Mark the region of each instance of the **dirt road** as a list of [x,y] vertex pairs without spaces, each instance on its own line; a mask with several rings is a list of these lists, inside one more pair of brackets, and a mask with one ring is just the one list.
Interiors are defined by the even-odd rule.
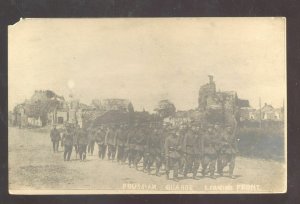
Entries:
[[[147,193],[151,192],[158,193],[218,193],[222,192],[231,193],[236,193],[281,192],[285,191],[285,165],[278,162],[238,157],[236,161],[236,167],[235,171],[236,179],[231,179],[227,177],[220,177],[214,180],[209,178],[200,178],[199,180],[183,179],[178,182],[170,180],[166,180],[164,174],[160,177],[153,175],[149,175],[141,171],[138,171],[133,168],[106,160],[100,160],[97,156],[98,149],[96,148],[93,156],[88,155],[87,160],[82,162],[75,159],[74,151],[71,157],[71,161],[67,162],[63,162],[63,150],[60,146],[60,152],[53,153],[48,130],[33,130],[13,128],[9,128],[9,188],[11,193],[34,193],[50,193],[79,193],[79,190],[90,190],[83,193]],[[72,192],[68,190],[77,190]]]

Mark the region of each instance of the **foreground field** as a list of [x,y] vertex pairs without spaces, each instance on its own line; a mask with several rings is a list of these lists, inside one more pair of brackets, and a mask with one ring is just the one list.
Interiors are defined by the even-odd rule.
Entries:
[[137,193],[176,193],[180,192],[185,193],[236,193],[281,192],[285,191],[285,167],[283,163],[265,160],[251,159],[240,157],[237,158],[235,171],[236,179],[231,179],[227,177],[220,177],[215,180],[208,178],[201,178],[199,173],[199,180],[186,179],[175,182],[171,180],[166,180],[162,170],[162,176],[149,175],[141,171],[137,171],[133,168],[113,162],[105,160],[100,160],[97,156],[98,149],[96,148],[93,156],[88,155],[87,160],[82,162],[76,159],[73,153],[70,162],[63,162],[63,150],[60,146],[60,152],[53,153],[48,130],[32,130],[13,128],[9,128],[9,188],[11,193],[40,193],[44,194],[51,193],[81,193],[81,190],[90,190],[83,193]]

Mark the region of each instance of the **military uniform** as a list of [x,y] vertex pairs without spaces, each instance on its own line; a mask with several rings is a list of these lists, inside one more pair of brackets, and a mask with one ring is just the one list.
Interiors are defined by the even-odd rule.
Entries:
[[73,145],[75,149],[76,157],[77,160],[77,156],[79,153],[78,137],[80,130],[80,129],[76,127],[72,127],[71,131],[73,135]]
[[215,178],[214,174],[215,170],[216,163],[217,159],[217,148],[219,144],[217,143],[219,143],[217,135],[212,131],[204,134],[203,137],[202,149],[205,151],[203,151],[202,168],[202,173],[203,177],[206,173],[206,170],[209,165],[209,169],[210,175],[212,178]]
[[51,140],[53,145],[53,152],[58,152],[59,141],[61,140],[59,131],[55,128],[51,130],[50,135]]
[[220,175],[223,175],[223,168],[229,164],[229,176],[234,179],[233,172],[235,165],[235,159],[237,151],[236,148],[236,140],[235,135],[227,131],[224,131],[223,135],[222,133],[221,144],[220,155],[218,159],[218,168],[217,170]]
[[184,153],[185,161],[184,171],[183,173],[185,177],[186,177],[189,172],[192,172],[193,174],[193,178],[196,178],[197,172],[200,165],[201,142],[201,138],[199,134],[196,131],[188,130],[184,137],[182,147],[182,152]]
[[109,129],[106,136],[106,142],[108,150],[108,151],[107,155],[109,160],[113,160],[115,159],[116,149],[116,131],[113,129]]
[[179,141],[181,149],[180,147],[179,151],[180,155],[179,171],[182,175],[183,174],[185,165],[186,165],[186,159],[185,154],[182,148],[184,145],[184,140],[187,130],[186,128],[181,128],[179,131]]
[[135,156],[134,163],[136,170],[138,167],[138,165],[142,158],[144,153],[144,149],[146,142],[146,137],[145,133],[146,133],[144,128],[139,127],[136,131],[135,134]]
[[60,131],[61,145],[61,147],[64,147],[64,138],[63,138],[65,133],[64,129],[63,131]]
[[96,141],[98,145],[98,154],[99,158],[104,159],[106,150],[105,139],[106,133],[104,129],[102,128],[101,128],[97,130],[96,135]]
[[136,138],[135,140],[136,134],[136,128],[132,128],[130,129],[129,129],[127,138],[126,147],[125,145],[126,149],[127,150],[124,150],[128,152],[127,156],[128,154],[128,164],[130,168],[132,163],[133,164],[134,163],[135,153],[135,148]]
[[86,150],[88,143],[88,138],[87,133],[84,129],[80,129],[77,136],[78,136],[77,140],[78,144],[78,150],[80,158],[80,160],[85,160],[86,158]]
[[128,133],[126,129],[124,128],[120,128],[116,131],[116,135],[117,151],[117,161],[120,162],[120,160],[123,164],[125,161],[124,159],[125,155],[125,146],[127,139],[127,135]]
[[94,149],[96,138],[96,130],[92,129],[89,131],[88,137],[89,135],[88,140],[89,140],[88,143],[88,154],[89,152],[92,156],[93,154]]
[[167,164],[165,152],[165,141],[168,136],[169,136],[170,132],[171,131],[167,128],[169,127],[162,127],[159,131],[158,135],[159,134],[162,138],[161,147],[161,165],[162,169],[164,166],[166,170],[166,168]]
[[161,158],[162,154],[162,138],[158,131],[155,129],[154,131],[150,133],[150,134],[147,138],[144,155],[144,170],[145,168],[150,175],[150,169],[154,162],[155,162],[156,166],[156,175],[159,176],[159,171],[161,166],[162,160]]
[[166,164],[167,162],[166,169],[167,179],[169,179],[169,176],[170,170],[174,170],[174,180],[177,180],[178,178],[178,172],[180,160],[180,155],[178,149],[180,149],[179,137],[178,137],[177,133],[173,132],[166,138],[165,143],[165,148]]
[[69,129],[68,131],[65,132],[63,136],[64,138],[64,161],[69,161],[71,156],[73,145],[73,136]]

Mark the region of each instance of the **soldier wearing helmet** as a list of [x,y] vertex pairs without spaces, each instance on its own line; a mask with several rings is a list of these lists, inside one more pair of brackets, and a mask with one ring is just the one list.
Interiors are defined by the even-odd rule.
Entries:
[[202,167],[202,175],[205,176],[206,174],[207,166],[209,169],[210,176],[213,180],[214,179],[216,178],[214,174],[216,165],[217,157],[217,150],[216,148],[219,142],[216,134],[212,127],[210,126],[207,131],[207,132],[204,133],[203,138],[202,146],[203,150]]

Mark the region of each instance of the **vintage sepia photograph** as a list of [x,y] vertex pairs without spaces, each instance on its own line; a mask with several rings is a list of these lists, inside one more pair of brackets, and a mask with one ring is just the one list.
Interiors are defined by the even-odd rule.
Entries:
[[281,17],[255,17],[227,18],[110,18],[62,19],[23,19],[8,28],[8,144],[9,194],[16,194],[240,194],[285,193],[287,189],[287,129],[286,48],[286,19]]

